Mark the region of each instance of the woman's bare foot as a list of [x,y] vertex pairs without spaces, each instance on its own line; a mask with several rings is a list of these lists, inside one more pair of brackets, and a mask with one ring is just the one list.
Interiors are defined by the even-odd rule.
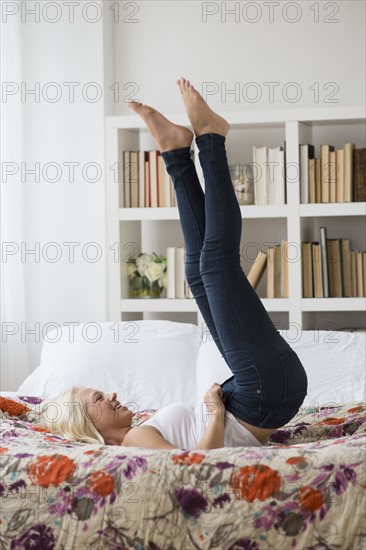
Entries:
[[167,151],[178,148],[189,147],[193,139],[193,133],[188,129],[182,126],[174,124],[167,119],[160,113],[151,107],[136,101],[128,102],[128,106],[143,118],[152,136],[156,141],[161,152]]
[[208,133],[214,133],[226,136],[230,128],[229,123],[223,118],[214,112],[208,105],[203,98],[190,82],[183,78],[181,78],[177,81],[186,109],[187,113],[196,137]]

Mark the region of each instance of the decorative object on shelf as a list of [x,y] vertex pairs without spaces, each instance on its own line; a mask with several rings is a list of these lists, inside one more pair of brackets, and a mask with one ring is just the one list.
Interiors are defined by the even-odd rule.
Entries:
[[136,259],[132,258],[127,261],[127,271],[129,282],[129,298],[159,298],[163,290],[167,284],[167,262],[166,257],[160,256],[153,252],[152,254],[144,253],[140,253]]
[[229,167],[230,173],[236,196],[240,205],[247,205],[254,204],[254,172],[252,164],[247,164],[242,166],[238,163]]

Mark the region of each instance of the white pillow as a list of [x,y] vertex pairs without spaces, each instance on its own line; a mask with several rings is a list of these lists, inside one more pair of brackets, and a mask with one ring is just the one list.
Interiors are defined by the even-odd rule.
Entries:
[[[366,401],[365,376],[366,334],[359,332],[355,333],[330,331],[310,331],[290,329],[278,331],[281,335],[297,353],[305,368],[308,378],[308,392],[302,405],[326,404],[353,401]],[[217,382],[221,384],[233,374],[226,363],[213,340],[211,338],[201,344],[197,359],[197,404],[202,401],[204,394],[212,383]]]
[[47,335],[48,340],[55,339],[54,343],[44,340],[42,349],[40,366],[18,387],[17,393],[21,395],[36,395],[40,397],[52,399],[73,385],[85,386],[105,392],[116,391],[118,400],[135,412],[140,409],[149,408],[159,408],[175,401],[183,401],[194,405],[196,400],[196,379],[195,372],[197,355],[200,341],[198,328],[195,324],[174,322],[165,320],[143,320],[137,321],[94,323],[84,323],[74,327],[74,335],[69,327],[51,331]]

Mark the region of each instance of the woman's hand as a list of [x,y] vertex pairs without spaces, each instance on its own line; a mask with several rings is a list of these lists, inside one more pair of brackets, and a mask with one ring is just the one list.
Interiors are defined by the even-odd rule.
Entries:
[[205,393],[204,400],[206,411],[202,418],[202,422],[208,423],[203,437],[193,449],[211,449],[224,447],[225,435],[225,407],[222,399],[223,393],[221,386],[215,382]]
[[204,402],[207,406],[207,410],[210,414],[219,416],[225,413],[225,406],[223,400],[223,392],[221,386],[217,383],[213,383],[210,387],[205,394],[204,398]]

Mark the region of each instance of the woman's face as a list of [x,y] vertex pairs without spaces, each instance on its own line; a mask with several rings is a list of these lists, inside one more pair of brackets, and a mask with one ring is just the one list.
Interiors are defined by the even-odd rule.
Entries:
[[84,387],[77,392],[83,403],[87,413],[95,427],[102,435],[108,433],[111,429],[131,427],[133,412],[126,407],[121,405],[117,399],[117,395],[116,392],[105,394],[101,391],[87,387]]

